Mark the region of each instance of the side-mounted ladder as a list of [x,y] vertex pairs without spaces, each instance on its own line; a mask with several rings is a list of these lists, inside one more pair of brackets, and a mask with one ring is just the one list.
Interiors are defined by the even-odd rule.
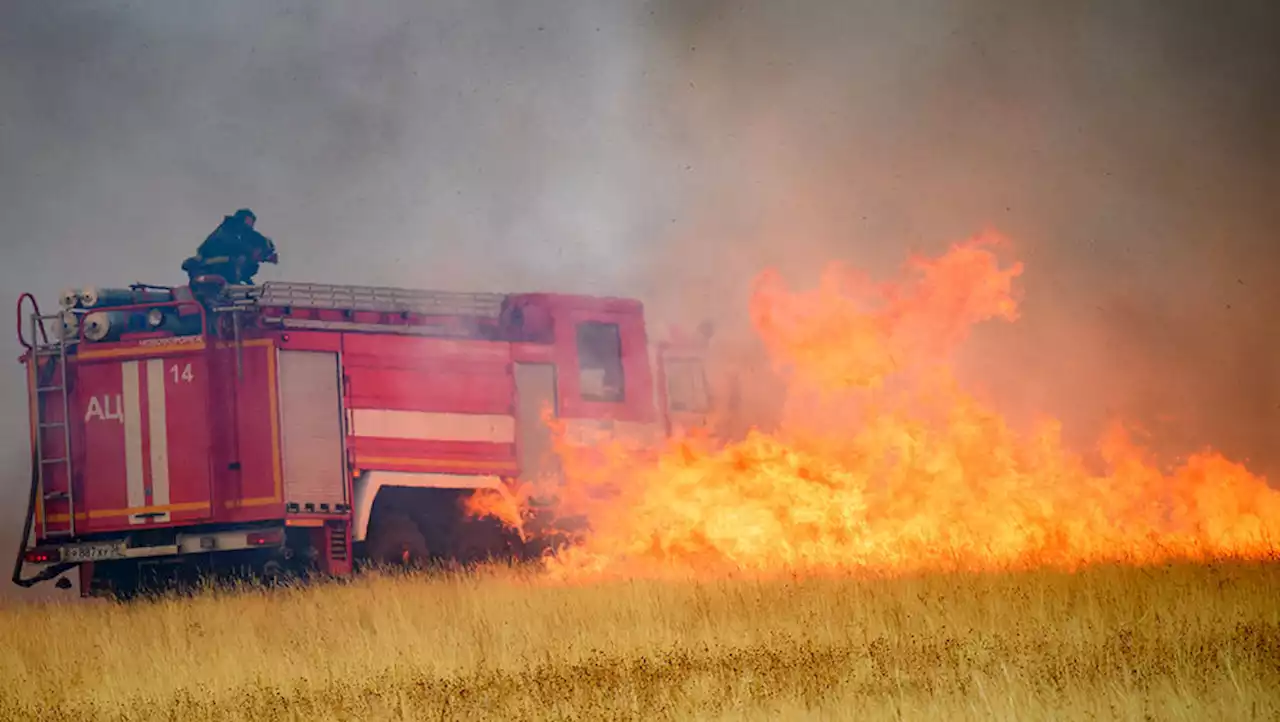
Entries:
[[[28,361],[31,365],[29,396],[32,410],[33,438],[31,477],[27,507],[12,577],[13,584],[26,588],[57,577],[76,565],[62,562],[52,564],[31,577],[24,578],[22,574],[33,523],[38,512],[44,520],[45,502],[66,498],[68,514],[68,528],[52,534],[47,527],[43,530],[45,538],[75,536],[75,522],[72,453],[69,409],[68,346],[78,342],[78,332],[71,333],[64,314],[46,315],[41,313],[35,297],[24,293],[19,299],[17,307],[19,341],[29,352]],[[47,470],[60,463],[66,471],[67,488],[64,492],[46,493]],[[62,429],[62,456],[47,457],[45,445],[45,429]],[[29,300],[33,310],[29,318],[31,341],[26,341],[23,332],[23,303]],[[50,340],[45,323],[56,320],[57,333],[54,340]],[[61,420],[51,420],[48,413],[51,408],[61,409]]]
[[[35,418],[35,456],[36,460],[35,481],[39,489],[37,498],[40,518],[45,519],[45,506],[47,502],[65,500],[67,504],[68,526],[66,530],[52,531],[45,525],[45,537],[75,537],[75,519],[73,479],[73,459],[70,424],[70,411],[67,348],[78,340],[71,335],[63,314],[42,315],[37,312],[31,315],[32,356],[35,367],[35,382],[29,391]],[[49,468],[61,465],[65,472],[66,487],[64,491],[48,492]],[[53,457],[45,443],[46,430],[59,430],[62,441],[61,447]],[[50,342],[44,330],[47,322],[55,322],[56,338]],[[59,419],[50,419],[50,409],[59,409]],[[51,366],[44,360],[56,360],[56,365]]]

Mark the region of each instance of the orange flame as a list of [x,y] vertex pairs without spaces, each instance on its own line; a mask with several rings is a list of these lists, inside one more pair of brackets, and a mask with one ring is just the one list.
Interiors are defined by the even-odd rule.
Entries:
[[516,492],[523,501],[536,493],[558,497],[558,515],[585,517],[592,529],[546,564],[560,576],[857,569],[891,573],[936,569],[982,569],[1231,556],[1274,557],[1280,537],[1280,494],[1242,466],[1208,450],[1162,472],[1118,426],[1099,445],[1107,468],[1096,472],[1061,444],[1058,421],[1045,421],[1030,433],[1019,433],[999,414],[962,390],[949,370],[949,357],[976,323],[992,319],[1017,320],[1015,287],[1022,265],[1002,266],[994,250],[1000,239],[990,235],[957,245],[938,258],[911,258],[898,283],[875,283],[861,274],[833,265],[812,292],[792,292],[770,271],[758,278],[750,307],[751,319],[790,389],[782,423],[772,434],[753,429],[744,439],[718,444],[703,436],[671,440],[662,448],[639,449],[619,442],[574,446],[555,425],[564,480],[544,480]]
[[464,513],[477,518],[492,517],[516,532],[522,541],[527,540],[524,517],[523,502],[517,494],[503,487],[477,489],[471,494],[463,499],[462,505]]

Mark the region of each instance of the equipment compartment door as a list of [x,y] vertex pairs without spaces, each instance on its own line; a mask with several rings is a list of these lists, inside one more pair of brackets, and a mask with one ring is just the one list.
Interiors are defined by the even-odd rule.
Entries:
[[144,463],[148,473],[147,500],[160,511],[168,505],[168,512],[155,517],[154,522],[187,522],[208,518],[211,514],[211,473],[208,402],[209,377],[207,360],[203,354],[145,360],[138,363],[145,366],[146,403],[148,454]]
[[347,503],[347,487],[343,448],[342,405],[338,354],[331,352],[280,350],[280,406],[283,470],[285,502],[299,504],[302,508],[311,503],[318,512],[321,504],[332,506]]

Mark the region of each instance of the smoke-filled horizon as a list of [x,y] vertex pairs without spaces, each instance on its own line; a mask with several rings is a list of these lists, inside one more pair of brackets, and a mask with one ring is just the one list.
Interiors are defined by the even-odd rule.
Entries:
[[[0,18],[0,212],[6,223],[0,283],[9,299],[28,289],[50,304],[65,286],[181,281],[180,263],[227,212],[251,206],[283,256],[262,278],[476,290],[559,290],[643,297],[654,317],[684,321],[713,317],[732,340],[746,339],[746,297],[756,272],[775,266],[798,285],[810,284],[830,259],[887,274],[912,251],[932,252],[991,227],[1011,239],[1010,253],[1026,264],[1019,321],[982,330],[964,359],[971,378],[1018,413],[1049,412],[1074,422],[1086,441],[1108,413],[1163,426],[1174,452],[1210,443],[1264,471],[1277,468],[1270,438],[1280,402],[1271,316],[1280,305],[1269,276],[1280,260],[1275,231],[1280,225],[1280,13],[1269,3],[1143,3],[1013,7],[1003,3],[693,2],[385,2],[354,5],[285,1],[266,3],[7,3]],[[14,547],[28,473],[23,378],[16,363],[0,376],[1,490],[10,503],[0,554]],[[12,336],[0,340],[0,354],[17,356]]]
[[862,4],[670,3],[661,11],[672,74],[659,73],[682,112],[675,122],[684,142],[717,160],[697,178],[699,204],[687,213],[689,227],[666,237],[671,252],[656,257],[664,284],[680,276],[742,324],[747,288],[761,267],[778,267],[799,286],[814,285],[823,266],[835,259],[889,278],[912,252],[933,254],[991,228],[1009,239],[1008,255],[1026,263],[1018,322],[980,326],[962,354],[967,379],[1020,420],[1047,413],[1066,420],[1068,438],[1087,448],[1110,419],[1137,422],[1154,434],[1152,448],[1172,458],[1212,445],[1261,472],[1280,473],[1271,435],[1280,416],[1279,349],[1269,330],[1280,299],[1270,276],[1280,265],[1280,205],[1273,202],[1280,187],[1280,8],[1264,3],[1235,3],[1213,9],[1191,2],[1014,6],[999,2]]

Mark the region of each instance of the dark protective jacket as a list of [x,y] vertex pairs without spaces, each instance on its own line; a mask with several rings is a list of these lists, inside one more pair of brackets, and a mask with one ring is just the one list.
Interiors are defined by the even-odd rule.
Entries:
[[200,246],[197,252],[200,258],[206,261],[226,257],[248,257],[265,245],[259,240],[262,236],[246,224],[243,219],[227,215],[222,222],[205,240]]
[[221,224],[206,239],[197,250],[197,262],[208,270],[224,276],[229,283],[248,283],[256,273],[261,262],[275,262],[276,250],[272,241],[245,223],[244,218],[239,214],[225,217]]

